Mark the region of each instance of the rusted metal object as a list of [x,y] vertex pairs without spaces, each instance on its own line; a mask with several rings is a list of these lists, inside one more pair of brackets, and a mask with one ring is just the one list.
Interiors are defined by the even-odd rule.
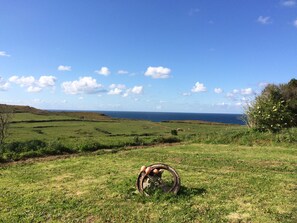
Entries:
[[177,194],[180,188],[180,178],[178,174],[175,169],[174,169],[168,165],[160,163],[156,164],[153,164],[145,168],[150,171],[141,171],[138,176],[136,184],[136,186],[139,192],[144,195],[148,196],[150,195],[158,192],[169,193]]

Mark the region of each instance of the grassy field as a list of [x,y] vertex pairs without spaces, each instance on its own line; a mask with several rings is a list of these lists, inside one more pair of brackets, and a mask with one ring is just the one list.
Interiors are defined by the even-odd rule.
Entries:
[[287,142],[294,141],[297,134],[296,128],[284,134],[278,135],[268,133],[264,134],[259,134],[250,131],[244,126],[211,123],[207,123],[196,121],[183,121],[161,122],[157,123],[148,121],[140,120],[113,119],[99,114],[89,113],[55,113],[43,114],[19,113],[14,114],[8,137],[7,142],[32,140],[37,139],[47,141],[56,140],[60,140],[64,143],[70,146],[82,139],[86,139],[96,141],[107,145],[116,141],[123,141],[130,142],[136,136],[147,142],[160,137],[172,136],[171,130],[178,130],[178,138],[184,141],[190,141],[212,143],[235,143],[251,145],[264,144],[282,141]]
[[[4,145],[0,149],[0,222],[167,222],[297,222],[297,129],[286,130],[278,134],[253,132],[243,126],[194,121],[154,122],[139,120],[114,119],[100,114],[81,112],[48,112],[28,107],[14,107],[13,118],[9,128],[9,134]],[[160,162],[172,165],[180,175],[182,183],[181,190],[177,196],[162,194],[144,197],[137,192],[135,185],[140,166]]]
[[[297,222],[297,147],[255,146],[188,144],[190,145],[162,146],[141,149],[123,150],[113,153],[100,154],[100,151],[85,155],[56,159],[52,157],[41,160],[30,160],[23,162],[4,164],[0,167],[0,222],[167,222],[274,222]],[[143,197],[138,194],[135,187],[135,183],[140,166],[157,162],[166,163],[174,167],[178,172],[182,181],[182,187],[180,192],[177,196],[163,195],[155,195],[151,197]]]
[[18,107],[17,112],[13,114],[6,143],[0,147],[0,162],[4,162],[43,156],[79,153],[107,149],[117,150],[133,146],[149,146],[175,142],[190,143],[223,144],[258,146],[294,146],[297,142],[297,128],[284,131],[278,134],[253,132],[245,126],[214,123],[207,123],[199,121],[186,121],[154,122],[140,120],[114,119],[104,115],[96,113],[84,112],[48,112],[28,107],[22,112],[23,107]]

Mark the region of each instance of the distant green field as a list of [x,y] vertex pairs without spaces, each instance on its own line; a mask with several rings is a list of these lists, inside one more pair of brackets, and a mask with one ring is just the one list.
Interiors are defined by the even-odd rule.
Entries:
[[136,120],[114,119],[104,117],[101,119],[93,120],[89,117],[85,116],[82,120],[79,116],[59,115],[39,115],[27,113],[19,113],[14,116],[10,129],[10,136],[7,141],[10,142],[17,140],[22,141],[36,139],[48,141],[58,139],[69,145],[80,140],[92,140],[100,142],[104,144],[109,144],[116,141],[125,141],[130,142],[136,135],[144,140],[151,140],[154,138],[161,136],[170,136],[173,129],[179,129],[178,136],[181,137],[193,136],[195,134],[211,132],[224,131],[227,129],[230,131],[239,131],[245,128],[241,126],[221,125],[215,125],[203,124],[195,122],[182,123],[172,122],[156,123],[148,121]]
[[[106,154],[93,154],[53,160],[49,159],[0,165],[0,222],[162,222],[166,223],[173,222],[254,222],[267,223],[282,222],[293,223],[297,222],[297,147],[293,147],[220,145],[191,144],[176,146],[162,146],[151,148],[129,150]],[[143,197],[138,194],[135,187],[135,183],[140,166],[157,162],[166,163],[174,167],[178,172],[181,178],[182,186],[180,193],[176,196],[155,195],[151,197]]]
[[[116,141],[131,141],[136,135],[147,142],[157,137],[170,136],[173,129],[178,130],[178,137],[184,141],[188,141],[214,143],[236,143],[237,141],[241,144],[266,143],[272,143],[280,135],[275,135],[267,133],[259,134],[251,132],[244,126],[206,123],[194,121],[186,121],[162,122],[158,123],[140,120],[113,119],[99,114],[89,113],[55,113],[43,114],[21,113],[16,113],[13,117],[13,122],[10,127],[10,134],[7,140],[8,142],[17,141],[23,141],[35,139],[49,141],[58,139],[69,145],[80,140],[92,140],[100,142],[104,144],[109,144]],[[287,137],[292,137],[297,136],[297,132],[295,128],[287,134]],[[280,140],[283,141],[286,134],[282,134]]]
[[97,113],[81,112],[47,112],[38,110],[38,112],[30,113],[15,113],[9,128],[9,134],[6,139],[5,144],[0,147],[0,162],[3,162],[43,156],[85,152],[108,149],[120,149],[133,146],[147,146],[178,142],[184,143],[226,144],[255,146],[260,145],[272,145],[293,146],[297,144],[297,128],[286,130],[278,134],[253,132],[245,126],[221,124],[217,123],[208,123],[197,121],[184,121],[154,122],[142,120],[114,119]]

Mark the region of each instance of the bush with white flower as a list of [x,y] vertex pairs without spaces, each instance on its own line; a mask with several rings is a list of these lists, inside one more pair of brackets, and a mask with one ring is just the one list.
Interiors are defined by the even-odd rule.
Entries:
[[297,91],[297,85],[296,89],[291,87],[290,83],[296,84],[297,82],[294,78],[288,84],[276,85],[269,85],[262,91],[261,95],[257,96],[253,102],[247,106],[246,111],[247,125],[252,128],[259,131],[263,131],[278,132],[283,129],[292,127],[296,127],[297,113],[293,110],[297,108],[292,107],[293,102],[297,100],[297,94],[289,94],[292,97],[286,97],[288,94],[284,96],[283,92],[288,92],[288,89],[292,89],[293,91]]

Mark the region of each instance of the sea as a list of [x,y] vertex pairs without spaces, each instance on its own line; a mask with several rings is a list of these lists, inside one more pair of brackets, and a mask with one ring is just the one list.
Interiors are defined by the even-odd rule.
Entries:
[[199,121],[214,122],[228,124],[247,125],[243,120],[244,114],[234,114],[212,113],[193,113],[171,112],[150,112],[128,111],[110,111],[78,110],[61,110],[51,109],[47,111],[66,112],[95,112],[99,113],[104,114],[113,118],[119,118],[139,120],[148,120],[154,122],[158,122],[176,120],[194,120]]
[[216,122],[228,124],[234,124],[245,125],[245,122],[241,119],[243,118],[243,114],[229,114],[201,113],[190,113],[168,112],[142,112],[122,111],[98,111],[98,113],[102,113],[111,117],[116,118],[121,118],[141,120],[147,120],[155,122],[158,122],[174,120],[195,120],[211,122]]

